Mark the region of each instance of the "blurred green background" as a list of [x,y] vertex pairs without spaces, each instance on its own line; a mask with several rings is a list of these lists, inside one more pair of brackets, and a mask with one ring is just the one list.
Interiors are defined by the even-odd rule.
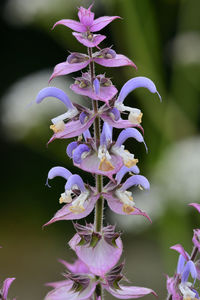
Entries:
[[[149,212],[153,222],[151,226],[143,217],[119,217],[106,210],[106,221],[116,225],[123,231],[124,253],[126,263],[125,274],[133,284],[150,287],[157,291],[161,300],[165,298],[165,274],[173,275],[178,255],[168,248],[177,242],[183,244],[189,253],[191,249],[192,229],[199,227],[200,215],[186,204],[190,202],[198,202],[200,197],[200,137],[199,133],[200,121],[200,25],[199,18],[200,4],[199,0],[95,0],[94,7],[96,17],[104,15],[119,15],[124,19],[115,21],[103,30],[108,37],[100,46],[113,46],[117,53],[122,53],[134,61],[138,67],[137,72],[130,67],[107,69],[106,74],[111,78],[119,90],[128,79],[137,76],[147,76],[154,81],[163,99],[162,105],[156,96],[143,89],[138,89],[127,97],[125,104],[142,109],[144,114],[143,123],[145,138],[150,153],[145,153],[144,147],[132,141],[127,141],[127,148],[137,155],[141,171],[151,182],[151,192],[139,192],[134,198],[137,206]],[[51,167],[58,165],[66,166],[73,172],[78,172],[66,156],[65,151],[68,141],[55,141],[46,148],[46,144],[51,135],[49,127],[51,118],[64,111],[64,106],[55,99],[47,100],[39,106],[33,102],[40,89],[46,87],[54,65],[65,60],[69,51],[85,51],[84,47],[75,40],[70,29],[60,26],[51,32],[52,24],[62,18],[77,18],[77,7],[82,6],[88,7],[91,1],[59,0],[1,0],[0,6],[1,50],[1,79],[0,83],[1,127],[1,162],[0,243],[3,247],[0,251],[0,280],[13,276],[17,278],[10,291],[10,297],[16,295],[17,299],[28,300],[43,299],[48,290],[43,283],[61,279],[60,273],[65,269],[57,262],[57,258],[62,258],[72,262],[74,256],[67,243],[74,233],[71,222],[58,222],[42,230],[42,225],[47,222],[60,207],[58,200],[64,189],[64,180],[55,178],[51,183],[51,189],[45,186],[47,173]],[[64,89],[73,101],[89,103],[87,99],[77,97],[69,89],[73,74],[55,79],[50,85]],[[93,179],[84,172],[80,172],[87,182]],[[106,69],[96,67],[99,72]],[[93,220],[91,215],[87,221]]]

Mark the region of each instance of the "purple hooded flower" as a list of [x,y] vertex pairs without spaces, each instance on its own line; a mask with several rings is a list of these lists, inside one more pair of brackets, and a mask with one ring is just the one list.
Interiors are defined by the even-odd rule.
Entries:
[[143,115],[139,109],[126,106],[123,103],[124,99],[126,98],[128,94],[137,88],[138,88],[142,87],[147,89],[152,93],[156,93],[159,97],[161,101],[161,97],[157,90],[155,85],[149,78],[143,77],[135,77],[126,82],[122,88],[116,101],[115,102],[114,107],[118,109],[121,112],[127,111],[129,112],[128,121],[133,124],[137,125],[141,123],[142,118],[142,114]]
[[[116,174],[117,186],[114,184],[109,184],[104,188],[105,192],[103,194],[108,203],[108,205],[115,213],[123,215],[141,215],[145,216],[151,223],[151,220],[149,216],[144,212],[135,206],[135,201],[134,203],[132,192],[127,190],[133,186],[137,186],[141,189],[149,190],[150,186],[150,185],[148,181],[144,176],[140,175],[134,175],[130,177],[122,184],[120,184],[123,177],[127,171],[128,167],[126,170],[121,169],[117,175]],[[140,170],[135,169],[136,172]]]
[[[83,123],[77,116],[81,114],[79,110],[79,109],[83,107],[77,105],[78,109],[76,107],[70,100],[66,94],[62,90],[55,87],[48,87],[43,89],[37,94],[36,100],[35,100],[37,104],[41,103],[45,98],[50,97],[54,97],[58,99],[64,103],[68,110],[67,112],[54,118],[50,121],[54,124],[49,127],[54,131],[54,134],[50,140],[49,142],[53,141],[55,139],[64,139],[74,137],[80,135],[89,128],[92,124],[95,118],[94,114],[90,113],[90,111],[86,109],[85,114],[87,115],[87,119],[85,119]],[[67,120],[67,123],[64,123],[64,120]]]
[[169,294],[172,295],[172,299],[174,300],[193,299],[199,299],[199,297],[197,293],[193,287],[193,285],[191,282],[187,282],[190,274],[193,279],[195,283],[197,276],[197,270],[194,262],[191,260],[189,255],[180,244],[176,244],[170,248],[176,251],[180,254],[179,257],[178,261],[177,268],[175,275],[171,278],[167,277],[167,289]]
[[[16,278],[7,278],[3,283],[2,289],[0,291],[0,299],[5,300],[9,299],[7,298],[8,294],[8,289],[9,291],[10,286],[15,279]],[[13,300],[15,300],[14,298]]]
[[69,19],[64,19],[59,21],[55,23],[52,29],[53,29],[58,25],[63,25],[71,29],[77,31],[72,33],[78,41],[87,47],[97,47],[100,42],[104,40],[106,36],[98,34],[94,34],[94,32],[96,32],[102,29],[115,19],[120,18],[119,16],[106,16],[98,18],[94,20],[94,13],[90,11],[93,5],[90,5],[88,9],[81,7],[79,8],[78,15],[80,22]]
[[[154,294],[152,295],[157,296],[155,292],[151,289],[141,287],[129,286],[122,285],[120,282],[124,277],[122,273],[123,264],[115,267],[108,272],[103,274],[98,278],[91,272],[88,270],[87,272],[87,266],[83,264],[80,260],[73,265],[69,264],[63,261],[63,264],[71,271],[64,274],[66,279],[58,282],[49,283],[46,285],[55,288],[49,292],[45,298],[45,300],[64,300],[68,299],[79,300],[91,300],[97,285],[101,285],[103,289],[105,289],[112,295],[117,298],[122,299],[128,299],[139,298],[149,294]],[[81,263],[81,269],[78,267]],[[96,299],[100,300],[101,296]]]
[[61,195],[59,202],[60,204],[65,203],[65,204],[61,209],[57,211],[53,218],[47,223],[43,226],[46,226],[54,222],[61,220],[67,220],[80,219],[85,217],[91,213],[97,200],[100,196],[94,192],[90,186],[85,185],[81,177],[76,174],[72,175],[70,171],[62,167],[54,167],[49,171],[47,180],[52,179],[57,176],[63,177],[67,182],[65,186],[65,191]]
[[74,144],[73,150],[71,152],[72,144],[71,142],[67,148],[67,153],[69,157],[73,159],[74,164],[85,171],[95,174],[98,174],[106,176],[112,180],[113,180],[113,175],[117,173],[121,168],[124,165],[130,168],[131,167],[136,165],[138,161],[133,154],[126,150],[123,144],[129,137],[135,138],[138,142],[142,142],[145,144],[143,137],[139,131],[133,128],[129,128],[122,131],[118,137],[116,142],[113,144],[112,137],[112,127],[105,122],[104,123],[100,139],[100,144],[97,151],[97,148],[92,138],[89,143],[85,144]]

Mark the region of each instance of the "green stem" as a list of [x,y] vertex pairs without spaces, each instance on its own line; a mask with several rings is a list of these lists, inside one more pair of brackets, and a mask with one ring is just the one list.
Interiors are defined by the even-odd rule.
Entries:
[[[100,196],[95,206],[95,215],[94,222],[95,230],[96,232],[100,232],[102,231],[103,223],[103,218],[104,200],[102,196]],[[93,110],[95,115],[96,114],[97,115],[94,122],[94,138],[96,146],[96,151],[98,151],[98,148],[100,144],[100,133],[101,135],[100,127],[100,119],[98,115],[98,101],[96,100],[92,100]],[[103,187],[103,176],[101,175],[96,175],[96,184],[97,192],[101,194]],[[91,61],[89,67],[90,68],[91,82],[92,86],[95,78],[95,72],[94,63],[95,62]],[[103,293],[102,288],[100,284],[98,284],[95,291],[96,299],[100,296],[102,300],[103,300]],[[90,58],[92,58],[92,48],[88,48],[88,53]]]

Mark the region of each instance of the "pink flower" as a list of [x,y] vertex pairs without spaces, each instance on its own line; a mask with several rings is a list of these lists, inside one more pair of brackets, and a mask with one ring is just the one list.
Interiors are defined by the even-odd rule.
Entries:
[[[50,283],[46,284],[54,288],[54,289],[48,293],[44,300],[63,300],[67,299],[78,300],[92,299],[92,296],[95,290],[97,285],[100,284],[102,288],[107,290],[113,296],[120,299],[124,299],[139,298],[149,294],[157,295],[153,290],[147,288],[131,286],[126,286],[119,283],[124,276],[121,272],[124,264],[117,266],[112,269],[107,273],[103,274],[98,279],[92,272],[88,271],[86,267],[79,259],[77,263],[77,260],[74,265],[68,263],[64,261],[61,262],[71,271],[64,274],[66,279],[62,281]],[[102,299],[99,296],[98,300]],[[81,264],[81,270],[80,266]]]
[[96,63],[106,67],[112,67],[131,66],[137,69],[136,65],[128,58],[125,56],[120,54],[116,54],[116,53],[113,49],[109,48],[105,48],[93,54],[92,58],[85,54],[75,52],[70,54],[65,62],[60,63],[56,65],[52,74],[49,80],[49,82],[54,78],[58,76],[65,75],[81,70],[88,66],[91,61],[93,61]]
[[87,9],[82,7],[79,8],[78,15],[80,22],[69,19],[64,19],[59,21],[54,24],[53,29],[58,25],[63,25],[71,29],[77,31],[72,33],[78,41],[87,47],[97,47],[100,42],[106,38],[106,36],[98,34],[94,34],[94,32],[96,32],[102,29],[115,19],[120,18],[119,16],[110,16],[112,17],[107,16],[101,17],[94,20],[94,13],[90,11],[93,5],[89,5],[91,6]]

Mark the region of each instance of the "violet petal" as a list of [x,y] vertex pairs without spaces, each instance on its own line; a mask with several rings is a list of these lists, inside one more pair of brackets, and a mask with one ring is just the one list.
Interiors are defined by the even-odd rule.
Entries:
[[71,175],[68,180],[65,186],[65,190],[69,190],[75,185],[77,185],[80,190],[80,191],[84,192],[82,191],[85,191],[85,187],[84,183],[82,179],[78,174],[73,174],[75,175]]
[[91,150],[88,146],[84,144],[81,144],[77,147],[76,148],[73,153],[73,159],[74,163],[79,164],[81,163],[82,159],[82,157],[81,157],[84,152],[89,152]]
[[141,185],[144,189],[148,190],[150,189],[150,185],[149,182],[146,177],[145,177],[141,175],[135,175],[130,177],[123,183],[123,184],[121,188],[121,190],[125,191],[126,190],[135,185]]
[[76,146],[77,148],[79,144],[77,144],[79,143],[75,141],[70,143],[69,143],[66,150],[67,155],[71,158],[73,157],[73,152],[76,148]]
[[121,183],[121,181],[125,174],[129,172],[133,172],[135,174],[139,174],[140,171],[138,167],[136,165],[134,166],[130,168],[129,168],[125,166],[122,167],[116,175],[115,179],[117,182],[117,184]]
[[70,109],[75,109],[75,108],[71,102],[69,98],[66,94],[65,92],[58,88],[54,87],[49,87],[42,89],[38,94],[35,101],[36,101],[37,104],[41,103],[43,99],[49,97],[53,97],[57,98],[63,102],[69,110]]
[[136,139],[139,142],[143,142],[145,145],[144,139],[142,135],[137,129],[133,128],[128,128],[124,130],[119,134],[119,135],[115,144],[116,147],[120,147],[127,139],[131,137],[132,138]]
[[119,94],[118,98],[116,102],[123,102],[126,97],[129,93],[137,88],[142,87],[146,88],[152,93],[157,93],[161,101],[161,97],[156,88],[155,84],[149,79],[145,77],[135,77],[126,82],[122,88]]
[[58,166],[56,167],[51,168],[49,172],[48,171],[47,181],[47,185],[48,185],[48,181],[50,178],[50,180],[58,176],[62,177],[67,180],[68,180],[68,179],[72,174],[69,170],[63,167]]

